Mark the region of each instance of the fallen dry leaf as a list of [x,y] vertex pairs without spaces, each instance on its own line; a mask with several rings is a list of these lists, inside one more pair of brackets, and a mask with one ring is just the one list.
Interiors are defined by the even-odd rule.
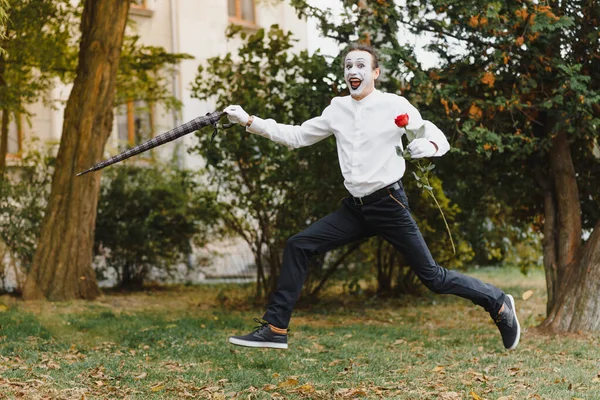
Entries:
[[367,394],[365,390],[361,388],[349,389],[343,388],[338,390],[337,389],[336,394],[341,396],[342,398],[346,398],[363,397],[367,396]]
[[142,373],[134,378],[134,379],[139,380],[146,378],[147,374],[148,373],[144,372]]
[[277,387],[282,388],[292,387],[298,385],[299,381],[294,377],[291,377],[286,380],[287,381],[280,382],[277,386]]
[[182,393],[180,393],[180,395],[187,398],[191,398],[195,397],[194,395],[190,393],[186,390],[184,389]]
[[324,346],[317,343],[318,342],[313,342],[313,346],[318,352],[322,352],[326,349],[325,348]]
[[444,366],[438,366],[434,367],[431,371],[432,372],[440,372],[444,371]]
[[157,392],[163,390],[165,387],[165,385],[159,384],[158,385],[152,386],[151,389],[152,392]]
[[534,292],[533,290],[529,290],[525,292],[522,295],[522,299],[525,300],[529,299],[533,294]]
[[473,400],[483,400],[480,396],[475,393],[475,392],[472,391],[469,393],[472,399]]
[[295,391],[296,391],[303,394],[309,394],[315,392],[315,388],[312,385],[308,384],[304,384],[296,389]]
[[277,386],[272,384],[268,384],[263,386],[262,390],[267,391],[272,391],[277,389]]
[[440,393],[438,399],[439,400],[462,400],[462,396],[455,392],[446,392],[444,393]]

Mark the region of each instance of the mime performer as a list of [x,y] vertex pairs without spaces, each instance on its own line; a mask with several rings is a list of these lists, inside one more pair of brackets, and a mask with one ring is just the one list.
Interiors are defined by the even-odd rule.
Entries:
[[513,297],[494,286],[480,280],[440,266],[434,260],[410,212],[407,199],[401,180],[406,168],[405,160],[396,154],[396,146],[401,145],[401,135],[406,134],[410,142],[407,148],[413,158],[438,157],[443,155],[451,148],[445,136],[432,122],[422,119],[418,110],[403,97],[375,90],[375,82],[380,74],[377,55],[372,47],[361,44],[351,44],[343,60],[344,78],[350,92],[349,96],[335,97],[321,115],[298,125],[281,124],[272,119],[264,119],[249,115],[238,104],[224,108],[230,121],[245,126],[247,131],[292,148],[312,145],[330,136],[335,136],[340,167],[349,196],[344,198],[339,209],[314,223],[287,241],[277,288],[268,305],[262,321],[255,319],[261,325],[247,335],[230,337],[229,342],[239,346],[288,349],[287,332],[293,309],[302,289],[311,257],[364,238],[379,235],[400,251],[423,284],[435,293],[456,295],[470,300],[487,311],[499,329],[505,348],[510,350],[517,347],[521,335]]

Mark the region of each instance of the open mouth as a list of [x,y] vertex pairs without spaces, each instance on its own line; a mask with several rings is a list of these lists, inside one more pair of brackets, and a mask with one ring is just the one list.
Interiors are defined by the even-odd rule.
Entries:
[[360,79],[356,78],[350,78],[349,81],[348,81],[352,90],[356,90],[360,86],[362,82]]

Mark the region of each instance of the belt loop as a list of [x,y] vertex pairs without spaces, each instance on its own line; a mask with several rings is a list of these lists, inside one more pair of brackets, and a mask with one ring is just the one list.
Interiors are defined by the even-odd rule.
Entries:
[[388,194],[392,194],[396,189],[396,185],[399,183],[397,182],[394,183],[386,187],[386,192],[387,190]]

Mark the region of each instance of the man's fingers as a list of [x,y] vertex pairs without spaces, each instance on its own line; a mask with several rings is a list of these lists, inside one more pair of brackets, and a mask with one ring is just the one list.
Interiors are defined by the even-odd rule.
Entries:
[[407,146],[407,150],[410,152],[412,157],[414,157],[418,156],[422,152],[419,148],[415,143],[414,141]]
[[238,105],[231,105],[227,107],[222,111],[229,114],[230,113],[235,113],[235,112],[240,110],[242,108]]
[[408,144],[407,148],[410,152],[412,158],[423,158],[433,156],[435,153],[435,147],[432,143],[425,139],[417,139]]

